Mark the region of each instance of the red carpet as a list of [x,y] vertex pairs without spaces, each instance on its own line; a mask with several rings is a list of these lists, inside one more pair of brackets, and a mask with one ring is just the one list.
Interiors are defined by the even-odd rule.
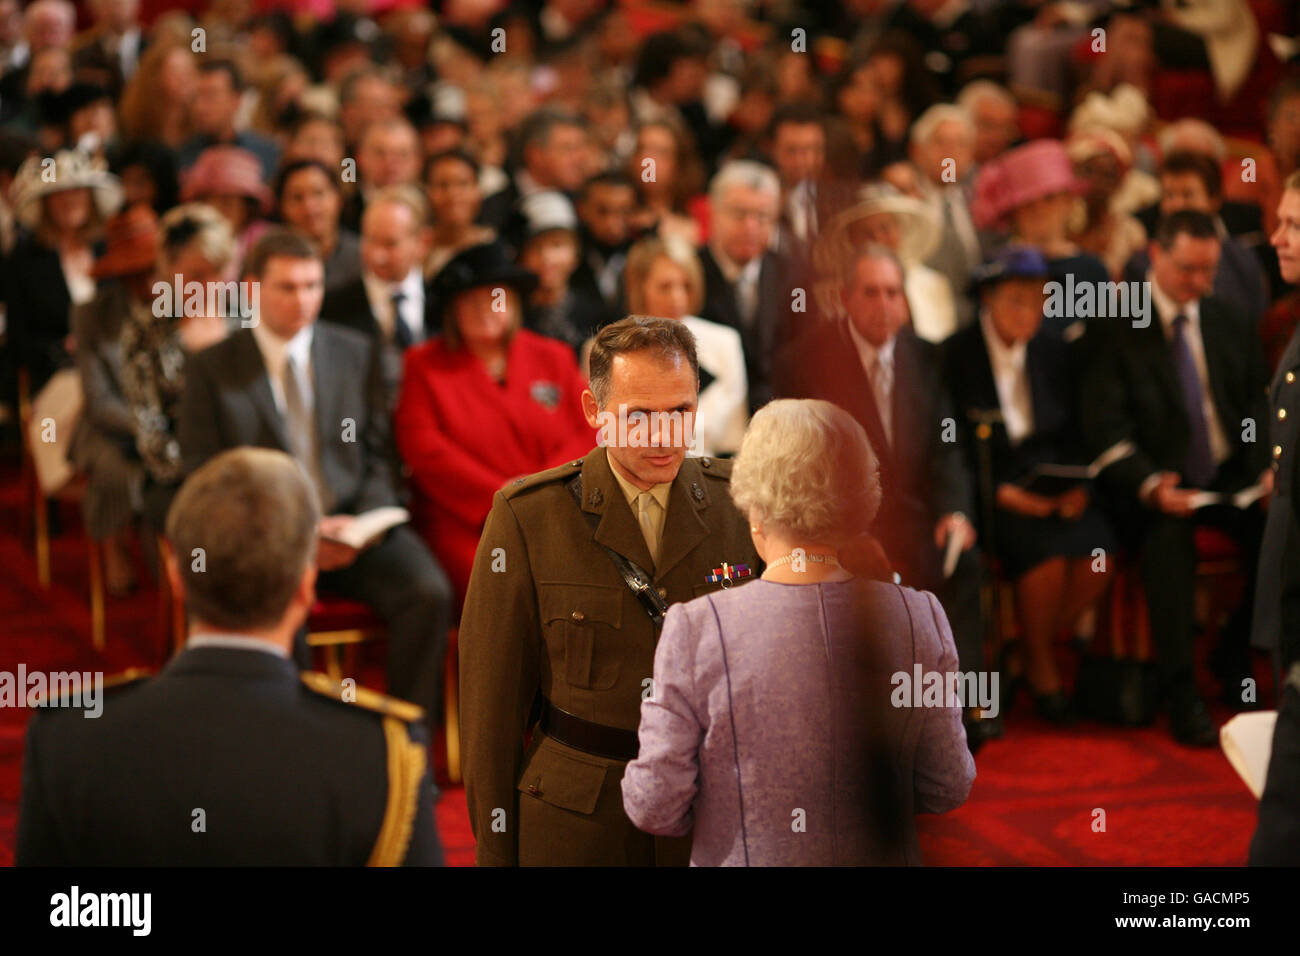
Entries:
[[[1192,751],[1176,745],[1161,726],[1126,732],[1090,724],[1068,731],[1058,731],[1032,718],[1024,701],[1008,721],[1006,736],[985,746],[977,758],[978,777],[967,805],[950,814],[918,819],[925,860],[932,865],[1236,865],[1243,864],[1256,820],[1256,803],[1218,750]],[[7,570],[0,583],[0,669],[12,671],[22,661],[30,669],[119,671],[130,666],[158,666],[163,658],[153,593],[147,589],[128,600],[108,602],[108,644],[102,656],[90,647],[84,542],[72,532],[54,542],[52,589],[39,591],[33,558],[18,537],[20,496],[12,480],[0,484],[0,566]],[[26,709],[0,709],[0,865],[12,865]],[[444,793],[436,813],[448,864],[472,865],[473,850],[462,787],[448,785],[442,765],[437,766]],[[362,659],[362,681],[381,682],[380,646]],[[77,516],[68,514],[68,526],[79,527]],[[1219,722],[1229,715],[1215,710]]]

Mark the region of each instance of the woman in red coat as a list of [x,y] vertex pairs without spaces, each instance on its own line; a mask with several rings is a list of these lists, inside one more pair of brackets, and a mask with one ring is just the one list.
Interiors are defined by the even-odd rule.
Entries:
[[444,334],[408,351],[394,422],[397,447],[412,476],[414,524],[446,569],[463,603],[478,541],[495,492],[512,480],[586,455],[596,443],[595,433],[583,416],[579,397],[586,386],[568,344],[521,329],[522,300],[536,282],[536,276],[514,265],[499,242],[469,247],[449,261],[434,281],[432,291],[444,305]]

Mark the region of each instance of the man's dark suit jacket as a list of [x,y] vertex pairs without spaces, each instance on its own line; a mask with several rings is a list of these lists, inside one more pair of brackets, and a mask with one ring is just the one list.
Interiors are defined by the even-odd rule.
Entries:
[[[1087,454],[1095,456],[1123,439],[1136,444],[1136,453],[1106,468],[1099,479],[1127,504],[1135,503],[1141,483],[1155,471],[1183,472],[1192,432],[1169,343],[1153,305],[1149,326],[1137,329],[1127,320],[1098,320],[1090,324],[1089,337],[1097,333],[1080,389],[1080,417]],[[1233,492],[1255,483],[1269,463],[1266,391],[1267,378],[1260,344],[1248,325],[1215,299],[1200,300],[1199,315],[1210,388],[1216,412],[1232,452],[1219,469],[1212,486],[1216,491]],[[1254,422],[1254,441],[1243,441],[1247,418]]]
[[[314,381],[314,410],[322,474],[335,499],[328,513],[354,514],[397,503],[391,430],[374,342],[355,331],[317,322],[311,347]],[[178,421],[178,435],[186,470],[193,471],[218,452],[238,446],[255,446],[290,451],[284,420],[275,403],[264,361],[251,329],[241,329],[187,361],[185,386]]]
[[958,441],[944,442],[945,419],[955,418],[940,375],[940,359],[937,347],[918,338],[907,326],[898,332],[893,352],[894,372],[891,415],[893,444],[886,441],[879,408],[845,321],[822,322],[783,352],[777,371],[777,394],[782,397],[815,398],[832,402],[849,412],[863,427],[879,460],[883,499],[873,532],[893,559],[905,558],[918,546],[918,535],[929,535],[940,516],[960,511],[973,519],[971,488]]
[[773,398],[772,372],[777,353],[790,337],[789,321],[791,305],[789,265],[784,258],[770,251],[764,253],[758,280],[757,306],[752,324],[747,324],[742,320],[733,285],[728,282],[710,249],[706,246],[698,250],[705,281],[705,298],[699,317],[732,327],[740,333],[746,361],[751,413]]
[[[359,277],[352,282],[331,291],[327,291],[323,301],[320,316],[321,320],[355,330],[377,341],[383,339],[383,332],[373,313],[367,296],[363,278]],[[431,291],[430,284],[425,281],[424,338],[431,338],[441,330],[441,310]]]
[[[1214,298],[1238,311],[1250,320],[1253,328],[1263,317],[1270,303],[1267,277],[1258,257],[1233,236],[1229,235],[1220,244],[1221,251],[1212,294]],[[1124,270],[1124,281],[1145,281],[1150,265],[1149,255],[1146,249],[1140,249],[1131,257]]]
[[184,650],[155,678],[104,690],[102,716],[88,720],[78,708],[36,710],[27,730],[16,856],[18,865],[101,866],[292,866],[365,865],[376,852],[390,789],[390,759],[411,772],[393,817],[412,827],[408,847],[390,847],[390,864],[439,865],[441,853],[432,815],[433,785],[423,757],[427,746],[424,726],[307,686],[291,661],[254,649],[204,647]]

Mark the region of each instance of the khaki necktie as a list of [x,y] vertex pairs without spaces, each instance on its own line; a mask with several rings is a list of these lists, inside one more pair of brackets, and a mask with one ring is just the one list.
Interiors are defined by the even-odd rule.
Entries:
[[315,424],[307,411],[294,359],[287,355],[283,368],[282,382],[285,404],[285,417],[291,453],[301,463],[317,489],[322,512],[328,514],[333,504],[331,495],[321,473]]
[[651,555],[655,562],[658,563],[660,546],[658,517],[660,504],[650,491],[643,491],[637,496],[638,518],[641,529]]

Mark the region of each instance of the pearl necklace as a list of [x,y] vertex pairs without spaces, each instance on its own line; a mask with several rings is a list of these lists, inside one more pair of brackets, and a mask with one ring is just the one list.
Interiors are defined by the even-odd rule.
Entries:
[[[803,556],[806,561],[842,568],[843,567],[834,555],[815,553],[808,553]],[[792,563],[795,557],[793,552],[779,557],[767,562],[767,568],[771,568]]]

